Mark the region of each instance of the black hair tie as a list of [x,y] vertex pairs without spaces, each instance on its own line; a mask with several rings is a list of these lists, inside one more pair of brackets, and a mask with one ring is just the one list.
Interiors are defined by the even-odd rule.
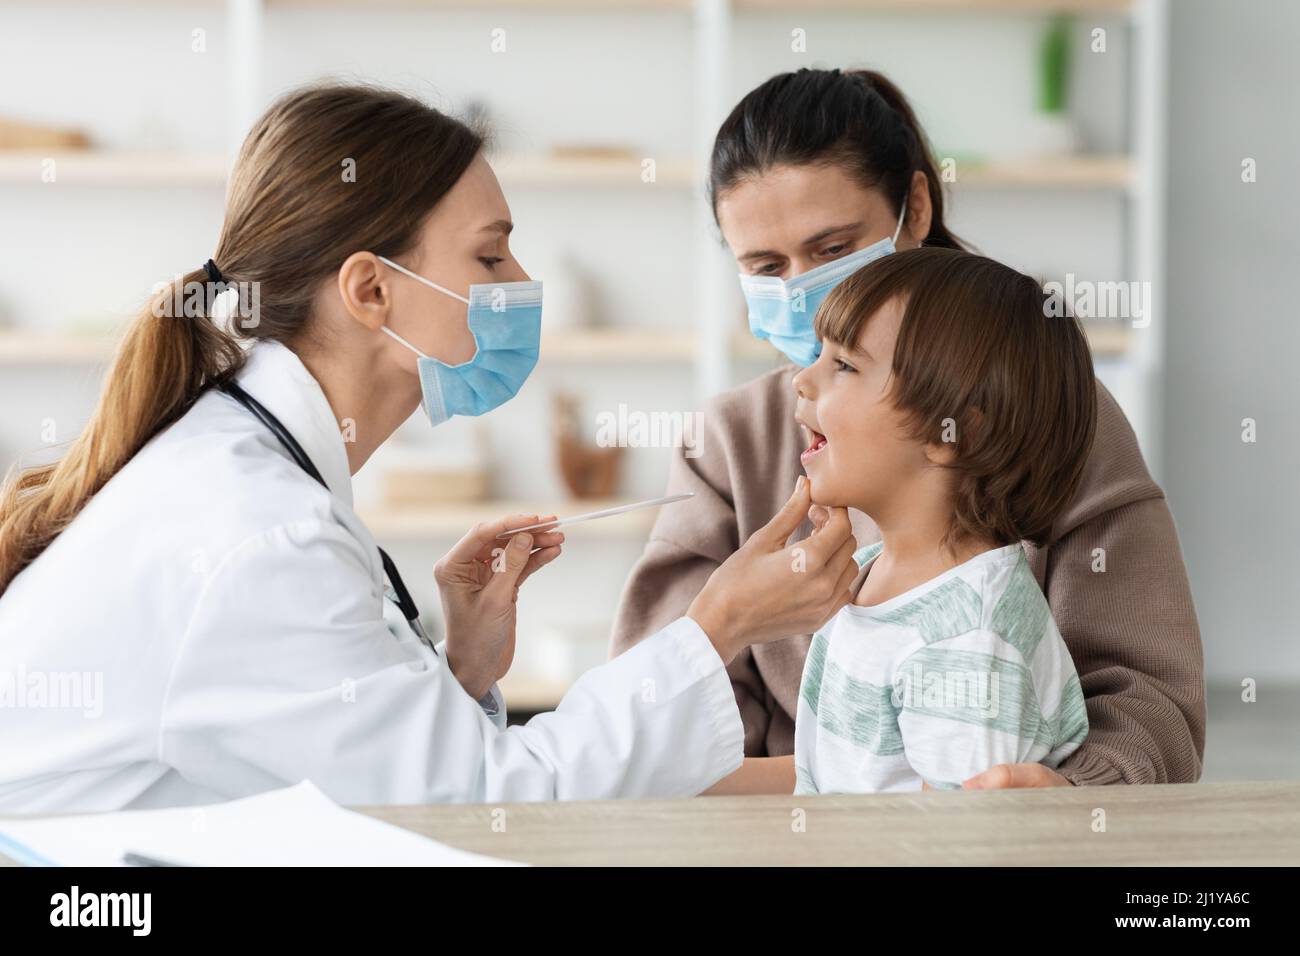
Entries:
[[203,268],[207,274],[210,283],[224,283],[223,276],[213,260],[211,258],[204,264]]

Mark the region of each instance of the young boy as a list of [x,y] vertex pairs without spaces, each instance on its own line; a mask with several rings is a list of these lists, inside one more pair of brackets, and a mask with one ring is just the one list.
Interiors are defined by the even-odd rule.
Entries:
[[1040,761],[1053,768],[1083,743],[1089,725],[1076,671],[1019,542],[1043,543],[1080,480],[1095,428],[1095,384],[1088,344],[1075,319],[1049,317],[1043,290],[1034,280],[989,259],[954,250],[926,248],[889,255],[843,281],[823,303],[815,319],[822,355],[794,378],[798,418],[810,437],[802,459],[816,506],[856,507],[874,519],[882,540],[857,552],[861,570],[850,602],[814,635],[802,674],[793,758],[753,759],[711,792],[788,791],[792,776],[796,793],[901,791],[959,787],[964,780],[997,764]]

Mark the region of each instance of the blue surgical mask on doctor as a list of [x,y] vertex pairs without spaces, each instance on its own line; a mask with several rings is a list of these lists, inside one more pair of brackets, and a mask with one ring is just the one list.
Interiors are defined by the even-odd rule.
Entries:
[[451,366],[427,355],[385,325],[382,330],[419,356],[418,367],[425,413],[435,427],[455,415],[476,416],[498,407],[516,394],[535,366],[539,355],[542,301],[542,281],[522,281],[470,285],[468,299],[415,273],[381,255],[379,260],[392,268],[440,292],[467,304],[468,326],[477,346],[474,357],[463,363]]
[[773,276],[740,274],[740,282],[747,305],[750,331],[758,340],[768,340],[796,364],[806,367],[812,364],[821,352],[821,343],[814,331],[813,320],[820,303],[835,286],[870,262],[895,252],[895,244],[907,211],[904,202],[893,236],[786,280]]

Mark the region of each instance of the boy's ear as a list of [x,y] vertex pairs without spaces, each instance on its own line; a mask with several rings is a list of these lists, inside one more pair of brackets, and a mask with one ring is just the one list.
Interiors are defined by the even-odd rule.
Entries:
[[955,442],[941,442],[929,442],[925,447],[925,454],[928,461],[934,465],[944,467],[950,466],[955,462],[957,455]]
[[977,432],[984,422],[980,408],[969,408],[961,420],[954,417],[943,419],[940,424],[938,440],[927,443],[925,450],[926,458],[933,464],[939,466],[951,466],[956,460],[959,440],[965,441],[969,447],[970,434],[960,434],[963,427],[968,432]]

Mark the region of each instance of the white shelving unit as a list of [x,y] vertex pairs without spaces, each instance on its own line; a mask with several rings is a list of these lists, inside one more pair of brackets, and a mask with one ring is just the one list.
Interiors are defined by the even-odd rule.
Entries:
[[[0,152],[0,184],[20,185],[40,183],[44,163],[52,160],[58,167],[60,182],[67,186],[145,188],[169,185],[187,185],[217,188],[226,185],[230,163],[220,155],[92,150],[43,151],[39,150],[11,150]],[[1129,191],[1135,187],[1135,167],[1126,156],[1079,156],[1049,160],[999,161],[971,164],[949,188],[959,191],[974,189],[1037,189]],[[586,188],[637,188],[640,184],[639,159],[577,158],[542,155],[493,157],[493,168],[505,186],[519,188],[578,186]],[[692,190],[703,175],[685,158],[658,163],[657,183]]]
[[[693,145],[690,154],[658,162],[657,183],[691,192],[697,250],[692,259],[699,311],[696,336],[649,331],[572,333],[551,338],[548,353],[561,361],[692,362],[696,403],[730,385],[735,361],[752,362],[771,351],[738,341],[733,268],[717,248],[703,190],[707,160],[718,118],[731,106],[730,43],[739,18],[790,8],[786,0],[617,0],[599,3],[580,0],[514,0],[481,4],[460,0],[381,0],[366,6],[396,9],[492,9],[554,12],[559,16],[670,10],[688,14],[693,36]],[[814,0],[797,5],[800,12],[978,17],[982,15],[1040,15],[1067,12],[1126,17],[1133,36],[1132,57],[1145,65],[1130,71],[1131,151],[1125,155],[1080,155],[1057,159],[1004,160],[964,165],[958,183],[948,186],[955,193],[995,190],[1061,192],[1093,191],[1124,196],[1128,210],[1126,234],[1121,238],[1132,277],[1152,279],[1161,274],[1163,203],[1159,170],[1163,129],[1166,0]],[[91,188],[224,187],[232,155],[110,151],[0,152],[0,185],[39,184],[44,162],[55,160],[61,184]],[[266,102],[263,55],[266,11],[272,7],[355,8],[356,0],[224,0],[224,14],[230,37],[228,62],[230,143],[237,143]],[[639,160],[537,154],[494,156],[494,165],[507,190],[566,188],[634,190],[641,186]],[[1144,396],[1140,407],[1133,410],[1134,424],[1153,462],[1160,460],[1154,428],[1163,343],[1163,316],[1155,311],[1149,327],[1125,337],[1113,329],[1092,328],[1101,356],[1118,360],[1121,343]],[[83,341],[69,343],[65,353],[52,343],[9,332],[0,337],[0,361],[65,360],[97,352]]]
[[[0,152],[0,189],[41,189],[44,162],[54,160],[61,185],[96,198],[110,193],[170,189],[220,199],[237,144],[270,98],[266,58],[276,13],[310,8],[327,21],[332,11],[367,11],[382,31],[384,12],[431,10],[464,13],[494,10],[553,14],[554,29],[607,16],[669,12],[673,30],[690,30],[690,135],[656,163],[658,192],[642,197],[640,158],[508,151],[491,159],[507,193],[546,194],[556,191],[593,191],[621,202],[654,204],[670,194],[675,208],[690,203],[679,228],[691,231],[689,287],[682,293],[694,305],[689,328],[665,329],[649,325],[549,331],[543,336],[542,361],[548,367],[618,367],[616,374],[659,382],[667,365],[677,368],[675,381],[688,381],[695,406],[732,383],[737,375],[779,360],[775,351],[745,334],[738,314],[735,267],[720,247],[703,191],[708,159],[717,125],[736,100],[736,75],[747,65],[732,48],[746,24],[783,10],[843,16],[926,17],[926,30],[958,29],[985,16],[1023,18],[1069,13],[1117,18],[1128,34],[1125,98],[1129,127],[1124,149],[1052,159],[1000,158],[981,163],[962,161],[958,181],[948,187],[955,197],[1023,193],[1119,200],[1124,208],[1122,234],[1113,236],[1129,278],[1156,281],[1163,275],[1163,182],[1167,0],[502,0],[216,0],[194,5],[223,20],[226,55],[220,112],[213,117],[230,149],[191,152],[122,150]],[[1135,330],[1113,323],[1084,323],[1098,361],[1121,367],[1136,382],[1141,400],[1128,410],[1154,471],[1159,465],[1158,404],[1164,348],[1164,313],[1157,298],[1147,327]],[[472,505],[370,510],[364,515],[378,538],[411,548],[456,536],[476,519],[556,507],[555,501],[534,502],[521,493]],[[115,343],[112,332],[53,331],[21,323],[18,330],[0,331],[0,379],[9,371],[94,368],[108,361]],[[610,549],[630,547],[647,532],[655,513],[640,511],[584,530]],[[538,709],[552,704],[563,687],[521,675],[514,693]],[[307,32],[293,42],[309,47],[315,38]],[[585,503],[578,511],[619,502]]]

